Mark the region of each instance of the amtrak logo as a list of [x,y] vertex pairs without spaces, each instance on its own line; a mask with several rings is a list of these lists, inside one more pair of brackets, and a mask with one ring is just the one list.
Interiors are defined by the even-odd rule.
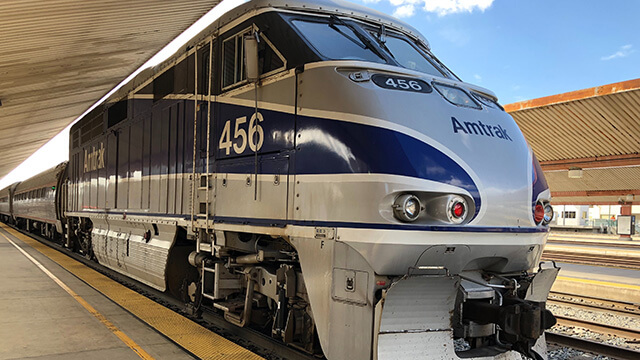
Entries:
[[454,134],[460,132],[467,134],[482,135],[492,137],[497,137],[506,140],[513,141],[508,135],[506,130],[499,125],[496,126],[488,124],[485,124],[480,121],[476,122],[464,122],[462,125],[455,117],[451,117]]
[[103,144],[101,141],[99,149],[92,147],[92,151],[88,152],[85,148],[84,153],[84,173],[101,169],[105,168],[104,153],[105,149]]

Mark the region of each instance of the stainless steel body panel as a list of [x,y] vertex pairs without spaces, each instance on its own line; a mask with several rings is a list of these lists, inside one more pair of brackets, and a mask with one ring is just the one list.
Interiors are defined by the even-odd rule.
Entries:
[[[375,275],[366,259],[361,256],[351,248],[343,243],[331,239],[323,240],[312,238],[293,238],[292,242],[298,251],[307,289],[311,302],[314,318],[319,319],[316,323],[318,333],[325,355],[329,359],[370,359],[372,354],[373,302],[373,290],[375,286]],[[336,289],[346,289],[349,285],[349,272],[361,274],[359,279],[350,279],[355,281],[353,291],[360,291],[360,285],[368,289],[363,291],[364,297],[356,299],[346,299],[336,295]]]
[[[303,81],[300,87],[299,114],[339,120],[393,130],[407,135],[432,146],[455,161],[468,173],[477,187],[482,204],[477,215],[470,225],[493,226],[514,226],[529,227],[534,226],[531,209],[532,183],[532,161],[531,152],[522,134],[510,115],[498,109],[469,109],[450,104],[435,90],[428,94],[385,89],[380,88],[371,81],[354,82],[349,78],[349,74],[355,72],[375,72],[386,73],[393,72],[418,79],[451,83],[467,88],[465,84],[389,66],[357,62],[336,62],[313,63],[301,76]],[[452,118],[463,124],[467,122],[475,124],[479,122],[502,127],[512,140],[455,131]],[[326,205],[341,208],[344,204],[328,203]],[[420,154],[406,154],[406,156],[420,156]]]
[[15,186],[13,185],[10,186],[5,188],[1,190],[0,191],[0,214],[9,217],[13,216],[12,215],[11,205],[12,203],[12,198],[11,189]]
[[24,181],[18,184],[14,191],[13,211],[14,217],[33,220],[46,223],[55,224],[57,220],[55,209],[55,194],[57,182],[57,176],[60,170],[57,166]]
[[404,275],[410,266],[445,266],[451,273],[456,274],[466,270],[489,270],[499,272],[509,272],[533,269],[539,262],[547,233],[472,233],[473,235],[457,232],[423,231],[366,230],[360,229],[338,229],[341,240],[347,243],[368,259],[376,273],[383,275]]
[[[98,215],[91,217],[93,224],[92,238],[94,254],[100,263],[114,270],[125,274],[150,286],[162,291],[166,290],[165,273],[168,257],[176,235],[176,224],[153,222],[153,218],[146,221],[129,221],[121,215]],[[150,235],[149,241],[143,237],[147,231]]]

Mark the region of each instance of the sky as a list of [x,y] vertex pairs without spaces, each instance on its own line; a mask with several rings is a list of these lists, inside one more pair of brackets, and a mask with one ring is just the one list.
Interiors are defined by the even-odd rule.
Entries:
[[606,1],[584,0],[358,0],[363,4],[385,13],[392,14],[413,26],[427,38],[435,55],[463,80],[492,90],[503,104],[510,103],[633,79],[640,78],[640,0],[610,0]]
[[[351,0],[382,12],[396,16],[420,31],[428,40],[435,55],[463,80],[494,91],[502,105],[636,78],[640,78],[640,1],[634,0],[432,0]],[[63,161],[68,159],[68,127],[0,181],[0,189],[34,175]],[[143,66],[139,70],[159,63],[174,52],[183,42],[208,24],[227,8],[233,7],[244,0],[225,0],[222,5],[207,14]]]

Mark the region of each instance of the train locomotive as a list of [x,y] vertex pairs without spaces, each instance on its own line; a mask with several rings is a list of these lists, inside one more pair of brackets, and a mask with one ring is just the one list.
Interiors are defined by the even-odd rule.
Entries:
[[550,192],[539,164],[519,129],[491,91],[462,81],[433,55],[426,39],[410,26],[387,15],[351,3],[329,0],[308,1],[252,0],[220,13],[215,21],[162,64],[142,72],[71,127],[69,161],[31,179],[0,191],[0,217],[57,240],[103,265],[183,300],[189,309],[219,311],[231,324],[254,327],[296,348],[332,359],[520,359],[521,354],[537,359],[546,358],[544,332],[556,322],[544,303],[559,269],[539,264],[551,219]]

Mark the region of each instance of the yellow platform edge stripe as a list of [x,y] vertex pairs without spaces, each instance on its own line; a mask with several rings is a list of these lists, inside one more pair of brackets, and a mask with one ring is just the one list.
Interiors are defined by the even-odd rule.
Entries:
[[153,360],[155,359],[143,349],[123,332],[112,323],[103,315],[76,293],[57,277],[46,268],[39,262],[4,234],[0,233],[5,239],[25,256],[29,260],[33,263],[51,279],[81,305],[92,315],[97,319],[110,331],[142,359],[147,360]]
[[573,282],[585,283],[589,284],[607,286],[636,290],[640,291],[640,286],[628,284],[608,282],[604,281],[588,279],[576,278],[570,277],[558,276],[557,279],[558,280]]
[[216,360],[257,360],[263,358],[190,320],[118,283],[77,261],[3,224],[2,228],[9,233],[46,256],[71,273],[162,334],[198,358]]

